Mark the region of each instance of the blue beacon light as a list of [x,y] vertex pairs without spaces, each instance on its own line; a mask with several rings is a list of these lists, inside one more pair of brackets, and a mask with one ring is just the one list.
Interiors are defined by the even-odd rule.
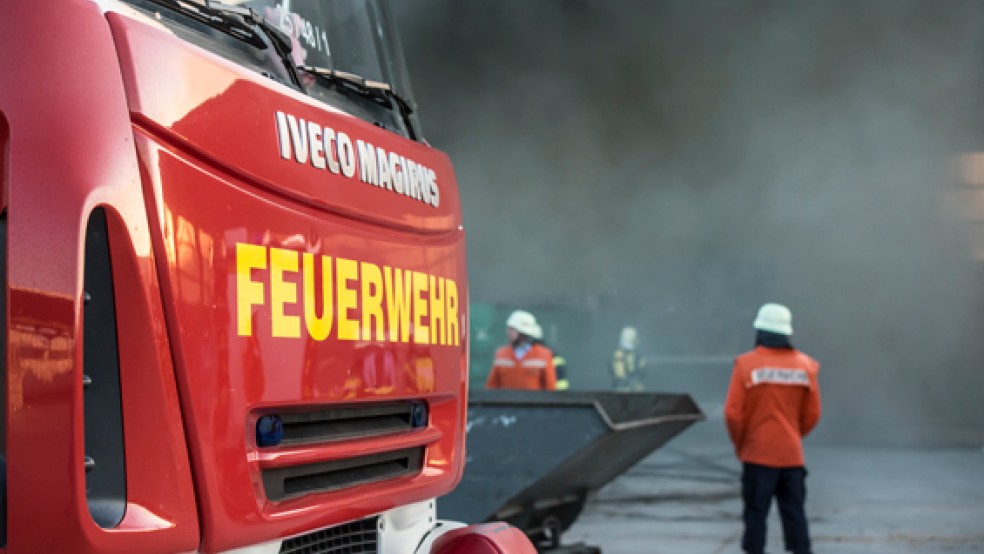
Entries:
[[282,442],[284,435],[283,422],[280,416],[276,415],[266,415],[259,418],[256,428],[256,437],[258,446],[265,447],[277,446]]
[[429,423],[429,410],[426,402],[416,402],[412,404],[411,417],[411,428],[419,428],[426,427]]

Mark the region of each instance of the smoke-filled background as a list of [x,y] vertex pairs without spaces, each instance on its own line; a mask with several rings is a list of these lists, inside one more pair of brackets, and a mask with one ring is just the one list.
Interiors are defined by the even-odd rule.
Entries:
[[[882,443],[963,444],[984,440],[984,263],[975,258],[979,189],[960,160],[984,147],[984,2],[789,2],[542,0],[401,0],[394,3],[426,138],[452,156],[460,185],[468,235],[471,302],[559,314],[548,328],[548,339],[567,356],[574,388],[608,387],[607,359],[623,324],[636,324],[652,367],[646,381],[652,389],[692,392],[710,415],[721,408],[733,356],[751,346],[754,312],[765,300],[787,303],[794,312],[795,343],[820,360],[825,413],[817,439]],[[498,326],[492,342],[505,341]]]

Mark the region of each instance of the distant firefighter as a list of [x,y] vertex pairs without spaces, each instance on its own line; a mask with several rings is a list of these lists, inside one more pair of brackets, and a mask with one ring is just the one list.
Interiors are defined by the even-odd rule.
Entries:
[[534,343],[547,348],[551,351],[556,375],[556,390],[568,390],[570,386],[567,370],[566,360],[554,346],[548,344],[543,338],[543,328],[538,324],[536,329],[537,333],[533,337]]
[[637,352],[638,334],[635,328],[631,326],[626,326],[621,330],[619,344],[613,353],[610,365],[613,381],[613,388],[618,391],[641,391],[645,389],[642,379],[644,370],[646,366],[646,360]]
[[755,349],[736,358],[725,407],[726,424],[738,458],[743,462],[742,487],[744,531],[741,545],[746,553],[763,553],[766,541],[766,520],[774,496],[779,508],[786,551],[798,554],[807,554],[812,552],[804,506],[806,497],[804,456],[801,439],[813,429],[819,420],[821,410],[820,395],[817,377],[819,368],[818,361],[792,347],[790,339],[792,334],[791,311],[781,304],[767,303],[761,307],[753,325],[757,331]]
[[555,390],[557,380],[552,350],[540,344],[536,344],[535,336],[543,334],[533,315],[523,310],[516,310],[507,318],[506,331],[509,343],[496,351],[492,367],[485,388],[495,388],[537,390]]

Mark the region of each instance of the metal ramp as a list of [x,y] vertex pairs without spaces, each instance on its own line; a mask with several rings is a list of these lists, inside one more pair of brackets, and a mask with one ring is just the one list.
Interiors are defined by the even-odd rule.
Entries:
[[681,394],[564,391],[554,392],[500,390],[480,390],[470,392],[466,461],[463,479],[456,489],[437,503],[439,517],[472,523],[494,520],[506,521],[522,529],[538,544],[557,547],[560,543],[560,534],[571,526],[580,514],[589,493],[602,487],[695,422],[703,420],[705,416],[689,395]]

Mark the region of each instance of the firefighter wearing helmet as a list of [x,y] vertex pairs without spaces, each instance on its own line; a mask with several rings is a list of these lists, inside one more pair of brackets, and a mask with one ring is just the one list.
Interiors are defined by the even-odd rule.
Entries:
[[753,325],[756,330],[755,349],[736,358],[725,407],[726,424],[738,458],[743,463],[742,488],[744,531],[742,546],[746,553],[763,553],[766,542],[766,520],[774,497],[778,506],[786,550],[798,554],[810,554],[811,546],[804,506],[806,497],[804,457],[801,439],[813,429],[820,417],[821,408],[818,381],[819,364],[816,360],[794,348],[790,339],[793,332],[790,309],[780,304],[766,303],[760,309]]
[[541,336],[542,332],[535,318],[531,313],[521,310],[516,310],[507,318],[506,331],[509,343],[496,351],[490,373],[486,383],[486,388],[495,389],[555,390],[557,381],[552,350],[538,343],[537,338]]
[[626,326],[621,330],[618,347],[613,353],[610,365],[615,391],[641,391],[645,389],[642,380],[643,371],[646,365],[646,359],[637,353],[638,334],[635,328],[631,326]]
[[556,390],[569,390],[570,384],[567,373],[566,360],[554,346],[549,344],[544,340],[542,327],[538,324],[535,335],[533,335],[534,343],[547,348],[551,351],[556,375]]

